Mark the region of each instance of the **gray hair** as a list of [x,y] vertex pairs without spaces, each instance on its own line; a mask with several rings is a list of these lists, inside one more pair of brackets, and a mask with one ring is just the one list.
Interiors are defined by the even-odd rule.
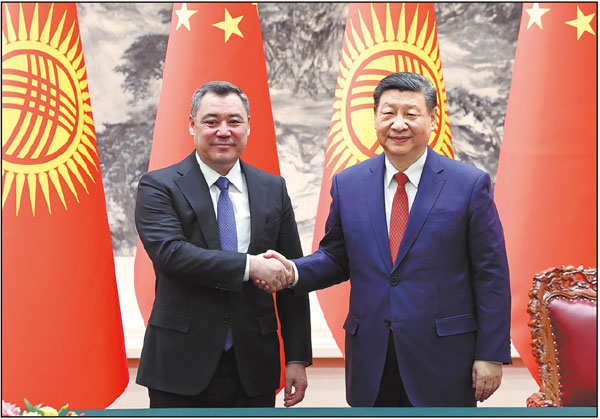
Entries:
[[376,87],[373,95],[375,112],[377,110],[381,96],[385,90],[390,90],[409,91],[421,93],[424,95],[428,111],[432,112],[437,105],[437,92],[431,81],[427,78],[419,74],[407,72],[399,72],[397,73],[393,73],[382,79]]
[[196,113],[205,94],[211,92],[219,96],[226,96],[230,94],[235,94],[240,98],[247,113],[249,116],[249,102],[248,98],[239,87],[229,82],[223,81],[210,81],[197,89],[192,98],[191,112],[192,118],[196,118]]

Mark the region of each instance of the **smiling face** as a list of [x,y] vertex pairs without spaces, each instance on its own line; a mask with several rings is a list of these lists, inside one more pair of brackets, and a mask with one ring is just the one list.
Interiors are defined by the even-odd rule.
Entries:
[[221,175],[226,175],[244,151],[250,130],[249,122],[250,118],[239,96],[233,93],[222,96],[208,91],[203,97],[195,115],[189,117],[189,126],[190,134],[194,136],[194,143],[198,155],[203,162]]
[[375,115],[375,125],[377,137],[391,163],[400,171],[404,171],[421,156],[427,147],[431,133],[435,126],[435,108],[430,112],[427,108],[424,95],[420,92],[393,90],[383,91]]

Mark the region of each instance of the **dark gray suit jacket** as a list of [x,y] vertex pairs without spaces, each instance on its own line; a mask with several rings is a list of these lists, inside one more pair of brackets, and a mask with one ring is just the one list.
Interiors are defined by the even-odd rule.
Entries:
[[[277,330],[279,322],[284,343],[286,360],[312,362],[309,302],[307,296],[297,297],[288,289],[276,293],[276,309],[273,296],[257,288],[252,281],[242,282],[246,263],[246,254],[220,250],[218,227],[208,187],[194,154],[172,166],[145,174],[139,183],[135,217],[139,236],[153,264],[156,275],[156,296],[146,333],[136,382],[147,387],[178,394],[193,395],[201,393],[207,386],[216,368],[222,352],[228,326],[232,327],[237,365],[243,386],[250,396],[265,395],[279,388],[280,364]],[[291,202],[283,178],[264,172],[242,162],[241,166],[247,180],[251,218],[251,237],[248,254],[258,254],[273,248],[289,258],[301,257],[302,252]]]

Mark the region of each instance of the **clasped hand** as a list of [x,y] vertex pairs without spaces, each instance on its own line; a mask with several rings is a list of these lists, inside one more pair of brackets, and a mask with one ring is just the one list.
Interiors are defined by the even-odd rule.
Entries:
[[267,292],[272,293],[282,290],[293,284],[294,280],[294,272],[290,262],[282,255],[272,250],[267,252],[250,258],[250,277],[257,287]]

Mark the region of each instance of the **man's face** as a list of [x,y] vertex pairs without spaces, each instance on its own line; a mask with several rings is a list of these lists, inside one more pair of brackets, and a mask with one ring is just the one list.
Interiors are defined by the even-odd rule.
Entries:
[[427,147],[431,133],[435,126],[435,111],[428,112],[424,95],[419,92],[392,90],[385,90],[381,96],[375,116],[375,125],[377,137],[387,156],[397,169],[403,171],[420,157]]
[[250,117],[247,113],[240,98],[235,94],[220,96],[208,91],[203,97],[195,115],[189,117],[189,126],[190,134],[194,136],[194,144],[200,159],[214,170],[223,175],[228,173],[244,150],[250,130],[249,123]]

